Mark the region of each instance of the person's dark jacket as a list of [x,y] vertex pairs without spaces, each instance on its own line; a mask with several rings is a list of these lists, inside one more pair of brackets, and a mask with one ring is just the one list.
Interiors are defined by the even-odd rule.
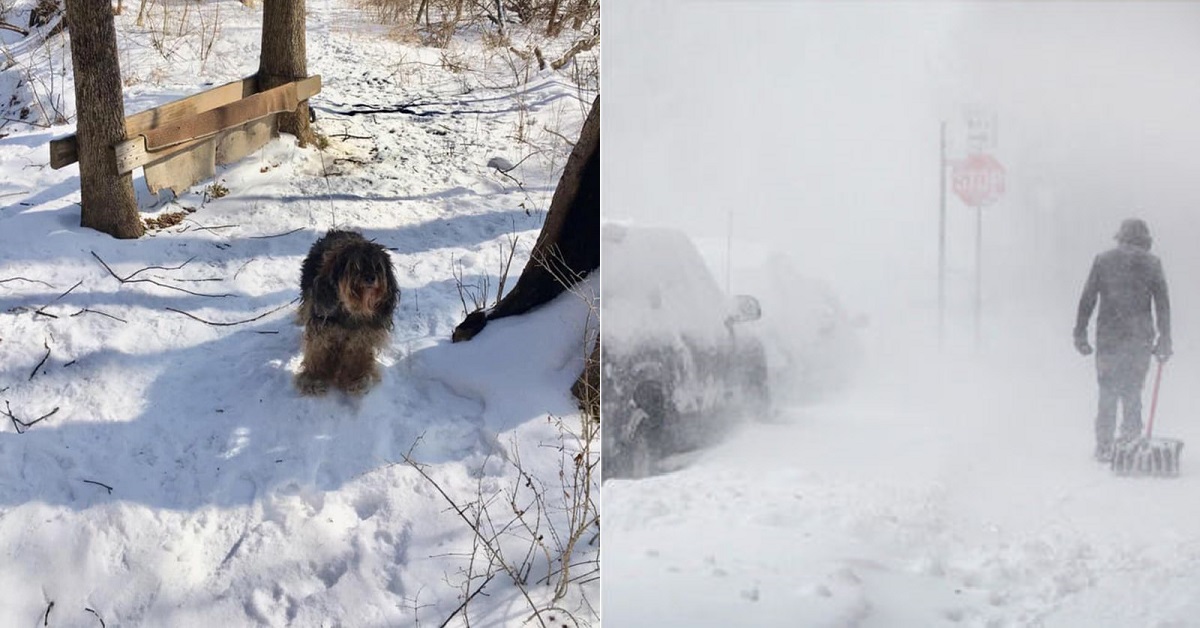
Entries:
[[1144,247],[1124,242],[1117,247],[1098,255],[1095,259],[1080,299],[1074,333],[1077,345],[1086,344],[1088,322],[1099,298],[1100,304],[1097,320],[1096,347],[1102,353],[1140,346],[1149,347],[1155,343],[1155,322],[1159,339],[1154,352],[1164,358],[1171,354],[1170,306],[1167,286],[1160,259]]

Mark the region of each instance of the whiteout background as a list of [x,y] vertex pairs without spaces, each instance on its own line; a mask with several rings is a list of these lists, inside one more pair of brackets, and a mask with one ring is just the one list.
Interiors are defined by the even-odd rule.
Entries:
[[[1194,592],[1200,573],[1197,480],[1185,448],[1183,477],[1175,480],[1120,480],[1090,460],[1095,393],[1093,363],[1074,354],[1070,336],[1078,295],[1093,255],[1110,246],[1120,219],[1138,215],[1149,222],[1172,289],[1176,357],[1167,367],[1159,410],[1159,433],[1199,443],[1196,314],[1200,189],[1192,183],[1200,101],[1200,5],[1193,3],[937,3],[607,2],[605,218],[677,226],[702,239],[723,239],[733,213],[733,265],[766,249],[784,250],[805,272],[831,281],[852,310],[868,314],[868,364],[855,387],[820,405],[780,409],[779,424],[755,425],[681,472],[648,480],[607,482],[605,592],[608,619],[619,625],[1188,625],[1200,608]],[[949,318],[944,350],[937,342],[937,243],[940,122],[949,121],[952,146],[964,103],[990,105],[1000,121],[996,156],[1007,169],[1007,194],[984,214],[984,309],[981,343],[973,340],[974,213],[948,193]]]

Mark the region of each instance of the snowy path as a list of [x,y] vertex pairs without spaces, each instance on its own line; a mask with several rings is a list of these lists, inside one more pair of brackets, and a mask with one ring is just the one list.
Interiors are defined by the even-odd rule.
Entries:
[[[584,117],[578,90],[550,72],[512,89],[486,67],[460,78],[437,64],[437,51],[403,46],[338,2],[312,2],[309,71],[323,75],[324,89],[313,106],[338,110],[345,103],[398,104],[413,96],[436,101],[469,85],[482,113],[425,117],[320,115],[317,130],[332,137],[327,151],[301,150],[286,136],[217,174],[229,195],[207,199],[201,185],[171,203],[157,205],[143,193],[144,212],[196,209],[181,226],[124,243],[79,227],[77,167],[50,171],[46,143],[66,128],[12,134],[0,140],[0,279],[25,278],[0,284],[0,407],[27,421],[57,408],[53,415],[19,435],[4,416],[0,438],[0,626],[39,625],[51,602],[50,625],[167,626],[390,626],[439,624],[459,607],[474,535],[403,457],[409,453],[460,504],[510,489],[517,475],[505,460],[519,447],[526,470],[552,484],[559,473],[561,436],[547,415],[579,420],[568,388],[583,365],[589,304],[571,294],[521,320],[498,321],[474,342],[451,346],[448,335],[463,314],[454,271],[469,285],[488,279],[494,294],[504,243],[520,238],[509,281],[515,281],[539,230],[569,147],[541,128],[574,138]],[[292,323],[301,259],[318,235],[333,227],[356,229],[390,248],[402,291],[392,342],[381,357],[383,381],[362,399],[299,397],[291,382],[300,359],[300,329]],[[218,83],[252,73],[257,62],[258,14],[224,2],[220,65],[210,66],[202,79]],[[472,620],[520,626],[531,612],[519,591],[501,576],[476,600]],[[130,109],[142,109],[200,88],[190,68],[178,67],[158,84],[134,83],[126,97]],[[123,276],[150,265],[184,268],[139,274],[195,292],[231,295],[206,298],[142,283],[118,284],[92,252]],[[515,172],[523,188],[485,166],[495,155],[516,162],[537,151]],[[126,76],[143,76],[153,53],[125,50]],[[219,328],[167,311],[170,307],[212,321],[260,320]],[[510,137],[519,123],[538,124],[525,145]],[[575,560],[595,559],[596,548],[580,546]],[[537,604],[548,600],[546,587],[530,586]],[[524,368],[507,365],[519,350]]]
[[[981,366],[963,362],[932,369],[922,379],[911,366],[937,362],[917,359],[880,368],[841,400],[785,411],[777,424],[755,424],[687,469],[647,480],[606,482],[605,593],[607,619],[621,626],[687,625],[698,626],[1174,626],[1193,625],[1200,603],[1195,591],[1200,571],[1200,475],[1185,448],[1183,477],[1173,480],[1116,478],[1090,459],[1091,370],[1064,346],[1051,351],[1010,349]],[[1197,398],[1184,382],[1194,381],[1194,367],[1185,361],[1169,364],[1160,407],[1161,433],[1200,443],[1200,428],[1187,414]]]

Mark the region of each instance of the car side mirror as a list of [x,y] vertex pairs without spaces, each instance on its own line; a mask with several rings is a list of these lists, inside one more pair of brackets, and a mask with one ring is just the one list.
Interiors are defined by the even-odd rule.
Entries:
[[754,321],[760,319],[762,315],[760,303],[755,297],[748,295],[736,295],[734,298],[734,310],[726,319],[727,324],[740,323]]

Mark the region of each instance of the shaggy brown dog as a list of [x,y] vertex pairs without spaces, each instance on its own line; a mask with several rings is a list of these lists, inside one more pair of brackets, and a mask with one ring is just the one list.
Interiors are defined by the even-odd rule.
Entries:
[[295,383],[303,394],[323,394],[331,385],[353,394],[361,394],[380,379],[375,360],[376,351],[385,345],[393,325],[392,316],[399,298],[399,290],[389,255],[383,246],[367,240],[357,232],[332,230],[314,244],[303,263],[301,281],[301,300],[297,320],[304,325],[303,360]]

